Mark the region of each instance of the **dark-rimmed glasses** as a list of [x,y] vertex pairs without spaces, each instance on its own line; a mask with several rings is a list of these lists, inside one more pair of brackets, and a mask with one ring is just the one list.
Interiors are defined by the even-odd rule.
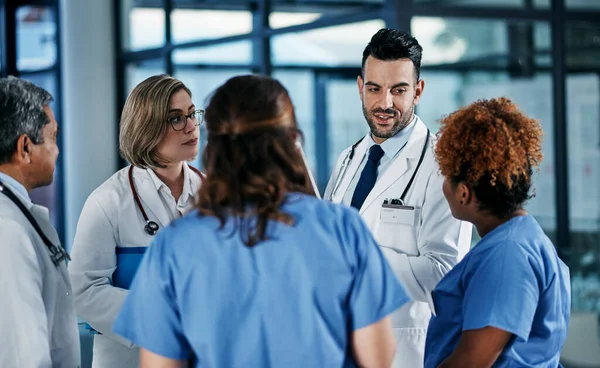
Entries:
[[188,119],[195,123],[195,126],[200,126],[203,122],[204,110],[198,109],[186,115],[182,114],[178,115],[174,115],[168,118],[167,120],[171,126],[174,131],[180,131],[186,128]]

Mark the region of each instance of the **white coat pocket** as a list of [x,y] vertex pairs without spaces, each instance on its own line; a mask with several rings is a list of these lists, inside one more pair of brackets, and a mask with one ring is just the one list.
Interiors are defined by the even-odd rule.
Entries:
[[416,227],[420,219],[420,208],[411,206],[389,205],[383,204],[380,210],[380,218],[378,230],[376,233],[378,242],[382,246],[390,248],[398,252],[415,256],[419,254],[416,239]]

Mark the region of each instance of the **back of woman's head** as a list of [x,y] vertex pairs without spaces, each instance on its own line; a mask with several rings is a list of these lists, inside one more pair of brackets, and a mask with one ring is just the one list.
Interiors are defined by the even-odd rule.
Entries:
[[203,161],[206,177],[200,190],[198,201],[199,210],[204,214],[217,216],[223,224],[229,216],[237,217],[245,244],[251,246],[267,238],[266,230],[269,219],[292,225],[293,218],[280,210],[288,192],[314,193],[306,168],[296,144],[299,135],[292,102],[286,90],[277,80],[266,76],[248,75],[231,78],[214,92],[206,109],[205,117],[207,133],[207,142],[203,155]]
[[462,182],[474,191],[479,203],[479,209],[489,212],[499,217],[505,217],[523,206],[526,200],[530,198],[530,192],[533,169],[538,166],[542,159],[541,147],[542,137],[542,130],[539,123],[520,112],[515,104],[505,98],[497,98],[489,100],[480,100],[447,116],[442,119],[435,153],[442,174],[454,184]]

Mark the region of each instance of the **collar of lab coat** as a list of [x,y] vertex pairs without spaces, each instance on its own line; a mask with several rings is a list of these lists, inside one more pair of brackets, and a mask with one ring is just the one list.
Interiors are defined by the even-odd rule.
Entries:
[[[393,184],[401,180],[407,184],[420,157],[428,129],[417,115],[415,123],[406,145],[397,156],[393,160],[382,175],[378,179],[360,209],[361,215],[370,206],[378,196]],[[360,165],[362,158],[367,152],[369,145],[369,132],[356,148],[354,158],[349,165],[347,172],[343,181],[340,185],[339,193],[345,193],[350,183],[351,179],[356,173]]]
[[[24,205],[35,219],[44,233],[53,244],[61,244],[57,234],[50,221],[50,216],[48,208],[33,203],[25,187],[13,178],[3,173],[0,173],[0,180],[5,185],[9,187],[15,195]],[[15,204],[16,209],[18,208]]]
[[[195,194],[192,188],[193,186],[190,174],[191,170],[185,162],[183,164],[183,172],[184,176],[183,189],[182,193],[178,201],[180,203],[186,203],[189,197],[195,195]],[[170,190],[166,184],[160,179],[152,169],[148,168],[146,170],[151,178],[155,186],[157,193],[163,188],[170,192]],[[195,176],[198,176],[194,173],[191,173]]]
[[[160,197],[159,190],[165,185],[150,168],[144,170],[135,166],[133,171],[134,183],[138,194],[150,221],[157,221],[162,227],[166,227],[170,221],[170,217]],[[199,187],[201,179],[188,167],[187,163],[184,163],[184,187],[180,200],[188,198],[195,195],[194,191]]]
[[25,187],[20,182],[8,175],[0,171],[0,180],[6,185],[14,192],[15,192],[22,201],[22,202],[26,204],[29,209],[32,202],[28,193]]
[[[417,120],[417,116],[415,115],[412,121],[403,129],[395,135],[385,140],[380,146],[383,150],[386,157],[391,160],[394,159],[401,150],[406,145],[415,125]],[[377,144],[373,139],[372,135],[368,134],[366,138],[369,142],[367,149],[368,151],[373,145]]]

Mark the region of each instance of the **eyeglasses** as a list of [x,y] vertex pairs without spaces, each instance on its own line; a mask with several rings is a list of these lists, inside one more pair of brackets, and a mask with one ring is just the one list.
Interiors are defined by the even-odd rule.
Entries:
[[182,114],[169,117],[167,120],[172,127],[176,131],[180,131],[186,128],[188,119],[195,123],[195,126],[200,126],[203,122],[204,110],[199,109],[194,111],[187,115]]

